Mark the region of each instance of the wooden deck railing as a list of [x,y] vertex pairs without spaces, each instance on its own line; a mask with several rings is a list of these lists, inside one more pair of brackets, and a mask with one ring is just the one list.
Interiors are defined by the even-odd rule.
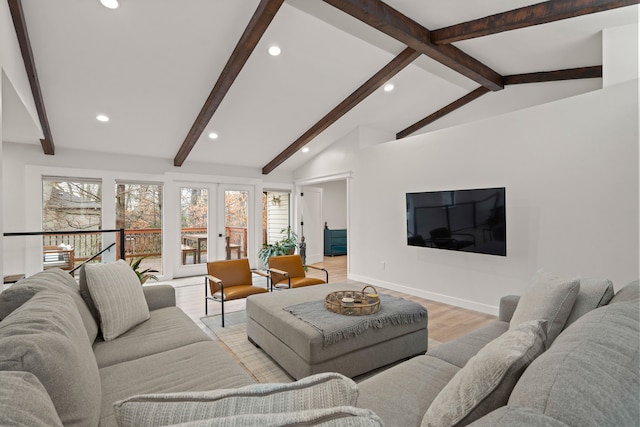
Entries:
[[[62,244],[68,245],[74,248],[74,260],[79,263],[89,258],[102,249],[102,230],[96,230],[93,234],[53,234],[43,236],[43,246],[58,246]],[[152,229],[125,229],[125,257],[129,258],[145,256],[158,257],[162,255],[162,231],[159,227]],[[241,249],[241,256],[247,257],[247,228],[237,227],[226,227],[226,235],[232,245],[239,245]],[[207,234],[207,228],[192,228],[181,228],[181,239],[186,234]],[[203,252],[208,248],[205,242],[202,247]],[[118,248],[116,257],[120,259],[120,252]]]

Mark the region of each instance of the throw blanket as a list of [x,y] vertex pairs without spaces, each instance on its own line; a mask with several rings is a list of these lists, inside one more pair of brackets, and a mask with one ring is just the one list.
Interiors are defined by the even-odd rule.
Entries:
[[415,323],[427,317],[427,309],[417,303],[393,296],[380,294],[381,308],[376,314],[360,316],[353,316],[338,314],[328,311],[324,306],[324,301],[310,301],[282,308],[309,324],[319,331],[323,337],[325,346],[346,339],[356,336],[371,328],[381,328],[391,325],[399,325]]

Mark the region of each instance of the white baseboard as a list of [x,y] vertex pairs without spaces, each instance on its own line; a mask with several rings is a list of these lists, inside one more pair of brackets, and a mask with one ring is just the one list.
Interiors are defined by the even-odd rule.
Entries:
[[375,286],[377,285],[384,288],[400,292],[430,300],[463,308],[493,315],[498,315],[499,307],[476,302],[459,298],[431,292],[409,287],[395,283],[383,281],[369,277],[349,273],[348,278],[354,280]]

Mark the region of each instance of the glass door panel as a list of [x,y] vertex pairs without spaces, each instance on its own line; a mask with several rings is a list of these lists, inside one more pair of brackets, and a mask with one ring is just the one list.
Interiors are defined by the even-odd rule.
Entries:
[[207,262],[208,238],[209,189],[205,188],[182,187],[180,191],[181,227],[180,238],[180,265],[199,264]]
[[224,238],[224,251],[225,259],[236,259],[247,258],[248,244],[248,235],[250,219],[249,210],[249,202],[250,192],[241,190],[224,190],[224,197],[225,220],[224,225],[225,229]]

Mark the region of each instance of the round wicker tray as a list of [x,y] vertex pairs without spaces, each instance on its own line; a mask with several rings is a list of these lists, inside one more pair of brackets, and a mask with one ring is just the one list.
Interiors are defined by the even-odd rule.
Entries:
[[[325,298],[325,308],[330,311],[338,314],[349,315],[370,315],[378,312],[380,308],[380,300],[376,290],[373,286],[367,285],[360,291],[337,291],[329,293]],[[353,298],[353,306],[343,303],[343,298]],[[371,288],[373,292],[366,292],[366,288]]]

